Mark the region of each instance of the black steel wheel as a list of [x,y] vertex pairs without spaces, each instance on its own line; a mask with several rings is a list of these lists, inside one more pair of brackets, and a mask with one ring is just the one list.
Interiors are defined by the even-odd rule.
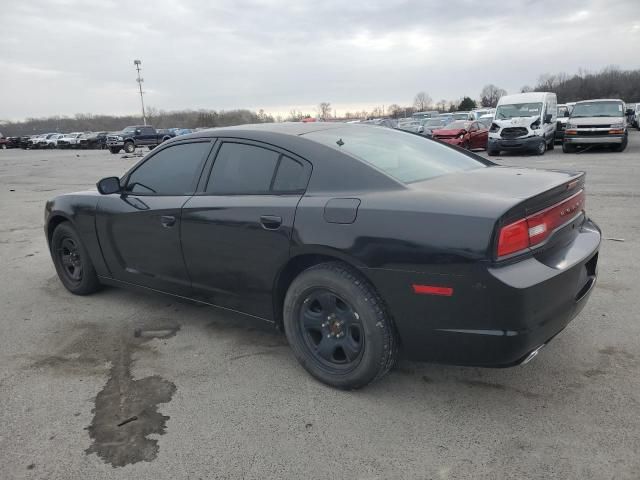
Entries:
[[98,290],[100,286],[98,278],[88,253],[82,244],[77,232],[69,222],[63,222],[56,227],[52,235],[50,244],[52,257],[59,277],[64,286],[72,293],[80,295],[86,295],[94,292]]
[[302,336],[309,351],[315,360],[327,368],[340,372],[344,372],[354,369],[360,360],[364,346],[365,337],[360,316],[351,305],[334,292],[322,288],[309,290],[299,311],[299,326]]
[[382,300],[375,290],[357,270],[341,262],[329,262],[310,267],[295,278],[287,291],[283,311],[285,332],[294,354],[301,364],[312,376],[326,384],[343,389],[356,389],[380,378],[391,369],[396,359],[398,344],[393,324]]

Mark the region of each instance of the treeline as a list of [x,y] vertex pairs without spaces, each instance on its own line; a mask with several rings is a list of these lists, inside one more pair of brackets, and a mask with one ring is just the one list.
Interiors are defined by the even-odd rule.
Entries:
[[[52,132],[119,131],[129,125],[135,125],[142,124],[141,117],[134,115],[120,116],[81,114],[77,114],[73,117],[59,116],[44,118],[30,118],[22,122],[5,122],[0,125],[0,131],[6,136],[28,135]],[[258,113],[243,109],[226,111],[204,110],[165,111],[156,109],[152,107],[147,110],[147,123],[157,128],[170,128],[174,127],[183,128],[214,127],[228,126],[252,123],[261,123],[274,122],[274,118],[261,110]]]
[[559,103],[600,98],[618,98],[628,103],[640,102],[640,70],[622,70],[614,66],[610,66],[597,73],[592,73],[581,71],[572,76],[565,73],[553,74],[546,74],[541,76],[535,88],[523,87],[521,91],[550,91],[556,93]]

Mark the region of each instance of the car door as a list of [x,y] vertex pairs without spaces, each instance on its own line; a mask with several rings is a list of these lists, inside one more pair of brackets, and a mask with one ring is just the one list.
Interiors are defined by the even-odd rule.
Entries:
[[486,148],[488,140],[488,130],[482,125],[478,122],[473,122],[470,128],[470,134],[471,138],[470,143],[472,148]]
[[102,195],[97,204],[96,227],[103,254],[113,278],[122,281],[180,295],[191,294],[190,282],[182,255],[180,240],[181,208],[195,191],[207,156],[211,149],[211,142],[207,140],[186,142],[170,145],[155,151],[123,178],[123,194]]
[[202,191],[187,201],[182,210],[182,235],[183,253],[196,298],[220,306],[270,320],[273,316],[272,289],[279,270],[287,261],[297,205],[306,188],[311,170],[309,163],[287,152],[259,143],[234,139],[221,139],[218,143],[214,160],[208,178],[203,181]]

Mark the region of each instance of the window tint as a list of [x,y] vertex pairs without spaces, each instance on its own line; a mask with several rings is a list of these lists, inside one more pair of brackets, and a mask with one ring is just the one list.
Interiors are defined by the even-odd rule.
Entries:
[[311,132],[303,135],[307,138],[337,149],[345,153],[356,157],[370,164],[402,182],[407,183],[415,182],[450,173],[485,167],[485,164],[453,149],[420,136],[391,129],[352,125],[347,127],[331,128]]
[[210,148],[210,142],[199,142],[172,146],[159,151],[134,171],[128,180],[127,191],[137,194],[156,195],[185,195],[193,193],[195,189],[195,184],[200,173],[203,163]]
[[267,193],[270,189],[271,183],[278,159],[280,155],[273,151],[251,145],[235,143],[224,143],[217,154],[206,189],[207,193],[222,194],[240,194]]
[[307,176],[304,167],[298,162],[286,156],[282,156],[278,167],[273,186],[273,191],[286,192],[299,191],[304,190],[306,186]]

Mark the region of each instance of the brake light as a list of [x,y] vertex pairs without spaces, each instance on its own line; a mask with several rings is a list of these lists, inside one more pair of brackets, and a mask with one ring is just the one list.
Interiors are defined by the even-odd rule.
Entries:
[[555,229],[569,222],[585,210],[585,198],[584,189],[580,191],[562,202],[512,223],[501,228],[498,240],[497,257],[503,257],[533,247],[545,241]]

